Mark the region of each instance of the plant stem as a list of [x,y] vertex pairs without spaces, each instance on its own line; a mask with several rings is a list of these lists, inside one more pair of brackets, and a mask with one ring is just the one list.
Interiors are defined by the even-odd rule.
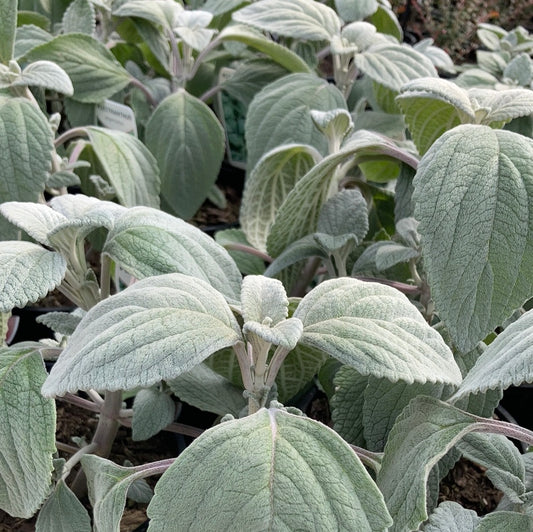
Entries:
[[[181,423],[173,422],[168,425],[162,429],[162,430],[195,438],[201,435],[205,431],[202,429]],[[131,428],[132,424],[131,418],[119,418],[118,421],[121,425],[126,427]]]
[[77,137],[87,137],[87,131],[85,127],[77,127],[66,131],[55,139],[54,144],[55,148],[56,148],[67,142],[67,141]]
[[110,275],[112,259],[107,255],[102,253],[101,260],[100,288],[101,294],[101,300],[105,299],[110,296],[111,274]]
[[230,243],[223,246],[228,250],[239,251],[261,258],[265,262],[272,263],[274,259],[267,254],[262,252],[251,246],[245,244],[237,243]]
[[101,409],[99,405],[94,402],[80,397],[70,393],[68,393],[61,397],[57,397],[57,400],[63,401],[67,403],[72,404],[79,407],[92,412],[100,413]]
[[154,108],[157,106],[157,102],[156,102],[148,88],[139,80],[133,76],[130,78],[130,82],[134,87],[139,89],[144,95],[149,104]]
[[[122,405],[122,391],[106,392],[104,403],[101,408],[98,424],[90,445],[94,445],[93,449],[96,455],[106,458],[109,456],[115,438],[119,427],[119,415]],[[85,495],[87,488],[85,475],[82,469],[80,469],[71,487],[72,491],[80,498]]]
[[290,297],[303,297],[310,283],[315,276],[320,265],[322,259],[319,257],[311,257],[307,262],[305,266],[302,270],[299,277],[291,289],[290,293]]
[[78,450],[68,459],[63,468],[62,475],[62,480],[66,480],[70,474],[72,470],[79,462],[83,455],[90,454],[97,449],[98,445],[92,441],[91,443],[83,447]]

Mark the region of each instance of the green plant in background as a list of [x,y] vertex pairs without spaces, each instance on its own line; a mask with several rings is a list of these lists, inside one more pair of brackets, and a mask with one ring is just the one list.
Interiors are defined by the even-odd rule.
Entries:
[[[239,2],[123,2],[118,5],[77,0],[58,10],[23,15],[54,30],[46,35],[25,25],[14,36],[15,4],[4,2],[2,60],[6,102],[38,115],[46,141],[42,167],[68,144],[63,172],[75,170],[103,196],[115,194],[123,205],[59,189],[49,202],[2,201],[0,212],[27,239],[0,241],[0,312],[35,301],[56,287],[79,308],[71,314],[51,313],[41,319],[56,332],[55,340],[0,347],[0,396],[5,430],[1,430],[0,509],[27,519],[38,511],[36,530],[91,530],[91,517],[78,498],[88,490],[95,530],[116,531],[127,499],[135,489],[147,494],[150,530],[265,529],[436,531],[453,522],[463,531],[531,529],[531,454],[520,455],[509,437],[533,444],[532,432],[491,418],[505,387],[531,381],[532,314],[521,306],[533,296],[531,213],[533,141],[519,122],[533,115],[533,92],[525,87],[470,88],[438,77],[437,68],[451,72],[449,56],[427,41],[417,48],[400,44],[401,30],[387,2],[318,2],[311,0]],[[178,200],[190,207],[208,192],[225,146],[218,120],[205,103],[222,90],[243,105],[248,174],[241,209],[241,229],[218,233],[216,242],[180,218],[151,206],[137,206],[123,199],[142,185],[123,186],[132,167],[143,174],[157,162],[163,186],[160,206],[175,212]],[[174,396],[223,418],[174,459],[133,466],[109,462],[109,451],[120,424],[131,426],[133,439],[146,439],[167,427],[176,430]],[[454,503],[437,504],[438,484],[461,455],[483,465],[492,483],[506,495],[496,511],[482,518]],[[55,397],[100,413],[93,440],[76,449],[55,441]],[[71,127],[55,139],[46,117],[28,94],[42,62],[61,79],[70,100],[57,99]],[[142,140],[74,118],[110,96],[133,104]],[[329,392],[333,429],[303,416],[290,402],[314,380]],[[177,165],[187,179],[176,191],[163,188]],[[97,231],[100,236],[98,273],[86,261]],[[98,38],[72,31],[98,19]],[[103,179],[89,177],[78,168],[86,159]],[[318,76],[329,60],[335,85]],[[152,495],[142,479],[162,474]],[[100,85],[83,82],[99,64]],[[73,452],[68,461],[56,458],[56,447]],[[124,394],[135,396],[132,410],[123,405]],[[48,375],[43,358],[56,361]],[[138,281],[126,287],[124,271]],[[119,62],[110,56],[98,39],[107,44]],[[28,42],[39,33],[46,43]],[[218,156],[206,162],[211,147]],[[17,44],[28,48],[17,57]]]

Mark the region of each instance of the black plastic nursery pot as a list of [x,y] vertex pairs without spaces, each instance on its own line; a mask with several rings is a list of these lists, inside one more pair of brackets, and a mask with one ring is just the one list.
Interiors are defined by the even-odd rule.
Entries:
[[12,314],[19,317],[18,327],[11,343],[16,343],[26,341],[37,341],[44,338],[53,338],[54,333],[50,328],[36,321],[39,316],[51,312],[65,312],[69,313],[73,311],[75,307],[62,306],[56,307],[48,307],[28,306],[23,308],[14,308]]
[[533,431],[533,384],[526,384],[528,383],[517,386],[512,386],[504,391],[503,397],[500,404],[511,417],[508,421],[515,422],[521,426]]

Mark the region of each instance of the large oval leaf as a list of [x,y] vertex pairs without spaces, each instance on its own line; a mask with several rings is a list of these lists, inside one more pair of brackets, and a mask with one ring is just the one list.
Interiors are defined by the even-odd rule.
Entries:
[[502,322],[533,293],[533,270],[530,258],[533,253],[533,212],[530,207],[533,194],[533,169],[530,163],[533,157],[533,140],[508,131],[494,130],[486,126],[462,125],[446,133],[436,141],[421,161],[414,182],[415,217],[420,223],[418,229],[422,239],[422,252],[434,301],[439,315],[446,324],[459,349],[464,352],[470,350],[492,330]]
[[26,347],[20,346],[9,348],[0,348],[0,409],[2,413],[2,420],[0,434],[0,508],[15,516],[29,518],[34,514],[48,494],[53,467],[52,457],[55,452],[55,404],[53,400],[45,399],[40,395],[40,388],[46,376],[46,372],[40,353],[32,346]]
[[[44,188],[51,164],[51,154],[53,147],[53,135],[45,116],[26,99],[18,98],[0,98],[0,203],[7,201],[37,201]],[[13,230],[7,228],[3,219],[0,223],[0,239],[17,238]]]
[[116,390],[150,386],[162,380],[171,379],[190,369],[216,351],[234,344],[241,339],[240,328],[223,296],[206,283],[198,279],[175,273],[141,280],[117,295],[109,298],[92,308],[84,317],[54,366],[42,390],[45,396],[61,395],[83,389]]
[[304,297],[293,316],[303,322],[305,328],[299,343],[322,350],[365,375],[386,378],[394,382],[402,380],[408,383],[417,382],[440,382],[452,384],[460,384],[461,374],[450,350],[436,331],[430,327],[412,303],[400,292],[390,287],[375,283],[369,283],[350,278],[340,278],[323,282]]
[[146,144],[158,161],[161,173],[161,186],[162,208],[186,219],[192,217],[205,199],[216,180],[224,154],[225,137],[222,127],[215,115],[204,103],[182,89],[167,97],[156,109],[146,126]]
[[334,10],[320,3],[310,0],[261,0],[233,13],[233,20],[253,26],[265,31],[297,39],[312,40],[323,40],[328,41],[340,32],[341,22]]
[[290,74],[268,85],[257,94],[249,106],[245,126],[247,150],[247,163],[250,170],[254,167],[263,155],[279,145],[292,143],[309,145],[323,154],[327,153],[327,141],[325,137],[314,125],[310,114],[311,110],[329,111],[335,109],[346,109],[346,103],[340,91],[332,85],[314,75],[308,74]]
[[162,532],[174,530],[179,521],[181,529],[216,530],[335,530],[384,531],[391,523],[381,495],[367,472],[355,454],[343,440],[329,428],[315,421],[274,409],[262,409],[252,416],[224,423],[204,433],[187,448],[164,474],[156,486],[154,496],[148,508],[151,529]]
[[93,126],[86,128],[93,148],[113,187],[121,204],[128,207],[142,205],[159,208],[159,199],[160,183],[158,166],[154,157],[144,144],[131,135],[118,131]]
[[25,61],[30,62],[41,60],[51,61],[58,64],[69,76],[74,87],[73,99],[88,103],[98,103],[111,96],[125,87],[130,81],[130,76],[104,45],[92,37],[87,35],[74,33],[74,34],[59,35],[52,40],[34,48],[24,57]]
[[240,300],[241,275],[235,263],[226,250],[197,228],[164,212],[144,207],[137,207],[130,209],[116,220],[106,239],[103,251],[108,254],[126,270],[137,278],[142,278],[167,273],[178,272],[206,281],[227,298],[229,302],[237,304]]

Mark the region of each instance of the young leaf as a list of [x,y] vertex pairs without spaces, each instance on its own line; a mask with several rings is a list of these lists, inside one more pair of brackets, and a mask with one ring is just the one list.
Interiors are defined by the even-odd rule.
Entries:
[[143,207],[137,207],[130,209],[116,220],[106,239],[103,250],[135,277],[140,278],[166,273],[179,272],[201,279],[209,283],[232,303],[239,303],[242,277],[236,265],[226,250],[197,228],[181,220],[163,212]]
[[[3,177],[0,181],[0,202],[11,201],[37,201],[44,188],[51,162],[51,154],[53,147],[53,135],[45,116],[27,100],[20,98],[0,98],[0,165]],[[11,238],[16,238],[12,230],[9,234],[4,227],[0,226],[1,235],[2,239]]]
[[159,172],[156,160],[144,144],[133,136],[122,132],[109,129],[92,126],[86,128],[90,140],[95,153],[106,172],[108,179],[115,190],[121,204],[128,207],[139,205],[158,208],[160,185]]
[[174,379],[167,382],[173,393],[187,403],[207,412],[213,412],[221,416],[228,414],[238,417],[247,404],[246,400],[243,396],[243,388],[232,384],[229,380],[202,363]]
[[280,281],[259,275],[260,276],[248,276],[243,279],[241,293],[242,315],[245,323],[252,321],[263,323],[267,318],[271,324],[275,325],[282,321],[286,320],[288,313],[288,306],[289,302],[284,287]]
[[67,392],[82,389],[116,390],[150,386],[164,380],[171,379],[190,369],[218,350],[233,345],[241,339],[240,328],[223,296],[205,282],[185,275],[175,273],[141,280],[115,296],[101,302],[86,314],[54,366],[42,390],[45,396],[62,395]]
[[140,441],[148,439],[158,433],[168,425],[173,422],[176,414],[176,406],[169,394],[161,392],[155,388],[141,389],[135,396],[133,406],[132,429],[132,437],[133,441]]
[[533,95],[530,89],[513,89],[498,91],[483,89],[470,89],[468,92],[471,99],[476,102],[479,107],[486,108],[488,112],[481,123],[488,125],[507,123],[513,119],[525,116],[529,116],[533,114]]
[[328,41],[341,32],[341,22],[336,13],[330,8],[322,4],[309,0],[260,0],[233,13],[233,20],[256,27],[262,30],[288,37],[305,40]]
[[0,63],[7,65],[13,57],[15,34],[17,23],[17,6],[18,2],[15,0],[5,0],[0,5]]
[[322,350],[365,375],[371,375],[393,381],[403,380],[408,383],[417,382],[437,382],[457,384],[461,381],[461,375],[451,352],[438,333],[427,324],[422,316],[403,294],[393,288],[375,283],[369,283],[350,278],[341,278],[323,282],[304,297],[293,315],[303,321],[304,329],[300,343]]
[[438,507],[430,516],[428,521],[423,528],[423,532],[474,532],[481,519],[473,510],[469,510],[454,502],[444,501]]
[[327,153],[327,142],[324,136],[313,124],[310,112],[312,110],[327,111],[335,109],[346,109],[346,103],[340,91],[335,87],[313,74],[290,74],[268,85],[256,95],[249,107],[245,125],[247,149],[247,163],[249,170],[253,169],[263,155],[273,149],[283,144],[302,144],[310,146],[322,154]]
[[0,241],[0,312],[6,312],[15,307],[23,307],[29,302],[33,303],[41,299],[61,283],[66,270],[66,262],[61,254],[48,250],[34,243],[23,241]]
[[274,409],[262,409],[255,414],[239,420],[229,421],[207,431],[190,445],[163,475],[156,486],[154,496],[148,508],[152,528],[162,531],[171,531],[177,521],[184,530],[189,528],[227,530],[298,530],[302,529],[331,530],[385,531],[391,522],[381,496],[370,476],[347,444],[330,429],[312,420]]
[[251,172],[245,183],[241,205],[240,218],[241,225],[250,243],[262,251],[266,251],[266,244],[269,231],[279,208],[299,178],[306,174],[320,158],[320,154],[311,146],[290,144],[277,147],[262,156]]
[[111,96],[129,84],[130,76],[104,45],[90,36],[81,34],[58,35],[49,42],[36,47],[29,51],[24,58],[26,62],[32,62],[40,60],[47,60],[56,63],[65,70],[71,80],[74,87],[74,93],[73,98],[79,101],[89,103],[98,103]]
[[64,33],[81,33],[89,35],[93,35],[96,27],[95,14],[95,10],[93,4],[88,0],[74,0],[68,7],[63,15],[62,24],[62,29]]
[[155,110],[146,126],[146,144],[157,160],[161,173],[161,187],[162,207],[185,219],[191,218],[204,201],[217,177],[223,157],[225,139],[222,127],[213,112],[201,101],[181,89],[167,97]]
[[35,527],[35,532],[69,532],[73,530],[77,532],[91,532],[91,520],[86,509],[80,501],[62,479],[57,484],[54,490],[40,510]]
[[40,393],[40,388],[46,376],[46,372],[41,356],[36,347],[19,345],[11,348],[0,348],[0,408],[2,412],[2,422],[0,430],[0,508],[14,516],[28,518],[34,514],[48,494],[53,467],[51,458],[55,452],[55,404],[53,400],[43,398]]
[[432,293],[439,315],[449,329],[456,344],[461,351],[466,352],[504,320],[533,293],[533,275],[528,261],[533,251],[533,214],[529,206],[533,192],[533,171],[528,162],[533,155],[533,141],[513,132],[494,130],[486,126],[462,125],[446,133],[436,141],[420,162],[414,184],[415,218],[420,221],[419,230],[422,240],[422,252]]
[[499,532],[515,532],[519,530],[533,530],[533,516],[516,512],[497,511],[487,515],[483,518],[475,530],[475,532],[493,532],[496,530]]
[[349,240],[353,240],[355,245],[359,245],[368,232],[368,217],[367,204],[359,189],[346,189],[339,192],[324,204],[320,213],[317,224],[317,231],[313,237],[325,248],[329,250],[335,250],[345,245]]
[[465,378],[455,395],[453,399],[459,399],[471,394],[475,394],[492,389],[507,388],[512,385],[519,385],[525,382],[533,382],[533,369],[531,365],[531,358],[533,354],[533,310],[530,310],[506,328],[483,352]]

